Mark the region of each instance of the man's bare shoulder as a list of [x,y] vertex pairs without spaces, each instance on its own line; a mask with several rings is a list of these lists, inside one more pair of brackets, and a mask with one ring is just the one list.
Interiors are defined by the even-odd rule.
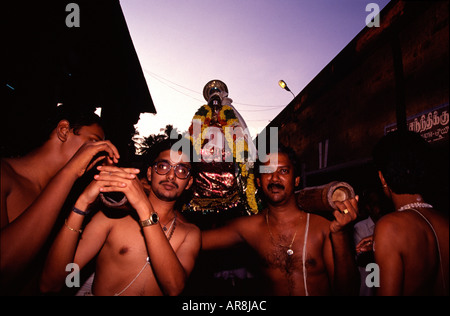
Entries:
[[319,225],[329,225],[330,221],[330,220],[323,216],[318,214],[313,213],[309,213],[310,215],[310,221],[314,221]]
[[[103,227],[109,230],[116,224],[121,224],[118,222],[123,222],[128,215],[120,216],[111,216],[108,212],[101,209],[100,209],[96,211],[96,212],[88,223],[86,227],[95,227],[95,229],[98,229],[98,227]],[[121,211],[116,211],[119,212]]]
[[[398,212],[394,212],[385,215],[377,221],[375,228],[374,235],[375,240],[377,244],[386,243],[392,245],[397,241],[403,244],[403,235],[410,230],[405,220],[405,215]],[[405,237],[407,238],[407,233]]]
[[11,190],[15,187],[19,187],[23,189],[28,191],[30,189],[34,191],[36,186],[33,182],[22,174],[24,173],[16,170],[20,170],[20,163],[13,158],[6,159],[1,159],[1,180],[2,192],[7,189]]
[[9,181],[12,177],[12,175],[13,171],[11,167],[5,160],[1,159],[0,162],[0,171],[1,181],[1,185],[2,197],[4,191],[9,191],[11,186]]
[[174,238],[174,242],[173,246],[179,255],[179,249],[189,249],[190,254],[197,254],[201,247],[201,237],[202,237],[200,228],[193,224],[188,222],[181,215],[177,220],[177,232],[183,232],[176,238]]
[[246,216],[242,216],[234,219],[226,225],[227,228],[239,234],[240,237],[248,243],[252,244],[252,241],[258,240],[261,235],[262,229],[265,229],[267,224],[265,218],[265,211],[252,215]]
[[328,234],[329,233],[331,220],[330,220],[323,216],[318,214],[313,213],[309,213],[310,217],[310,229],[312,230],[316,230],[321,231],[326,234]]
[[417,214],[407,211],[402,211],[404,212],[395,212],[389,213],[385,215],[379,220],[378,221],[376,226],[380,227],[383,229],[397,230],[405,226],[409,226],[412,222],[417,222],[419,218],[415,215]]
[[243,216],[236,218],[230,222],[230,225],[234,225],[233,226],[246,228],[255,226],[261,224],[263,221],[265,224],[265,211],[261,212],[257,214],[247,216]]
[[178,226],[184,230],[185,230],[187,234],[193,233],[191,234],[198,234],[200,237],[201,232],[198,226],[189,222],[183,217],[182,216],[178,218]]
[[426,216],[430,218],[430,219],[439,223],[441,223],[446,227],[448,228],[449,219],[448,214],[448,210],[445,212],[441,210],[431,209],[424,215]]
[[1,170],[0,174],[1,178],[1,184],[2,192],[7,188],[11,188],[11,182],[16,180],[18,175],[13,168],[10,163],[9,159],[1,159],[0,162],[0,166]]
[[[32,204],[41,191],[41,189],[38,183],[34,183],[32,180],[23,175],[25,173],[16,171],[21,168],[14,159],[1,159],[1,196],[2,228],[7,223],[14,221],[28,206]],[[5,220],[8,216],[9,220]]]

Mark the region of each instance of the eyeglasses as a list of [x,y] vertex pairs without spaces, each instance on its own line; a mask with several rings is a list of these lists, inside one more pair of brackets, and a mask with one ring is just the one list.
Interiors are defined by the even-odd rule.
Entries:
[[181,164],[173,165],[165,161],[159,161],[154,164],[154,168],[156,172],[160,175],[165,175],[169,173],[172,168],[174,169],[174,172],[176,176],[180,179],[185,179],[189,177],[190,173],[190,168],[185,165]]

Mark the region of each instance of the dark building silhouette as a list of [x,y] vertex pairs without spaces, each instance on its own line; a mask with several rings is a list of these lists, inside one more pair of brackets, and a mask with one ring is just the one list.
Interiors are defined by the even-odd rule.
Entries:
[[155,108],[136,53],[118,0],[85,1],[74,1],[79,7],[80,27],[68,27],[65,20],[72,11],[66,11],[66,6],[72,1],[9,1],[2,10],[4,25],[4,35],[3,48],[6,54],[3,58],[3,72],[6,83],[3,87],[1,114],[1,148],[3,156],[21,154],[29,149],[40,134],[40,127],[58,103],[85,111],[101,106],[108,137],[119,149],[123,158],[133,153],[133,148],[129,144],[134,133],[133,125],[137,123],[140,113],[145,112],[156,113]]
[[408,128],[420,132],[432,145],[442,159],[435,162],[444,179],[438,179],[442,192],[438,193],[448,202],[448,198],[449,90],[449,1],[403,1],[393,0],[380,12],[380,27],[366,27],[307,85],[264,130],[269,131],[269,127],[278,127],[279,142],[295,148],[301,162],[303,186],[313,186],[335,180],[347,181],[359,189],[379,182],[372,168],[371,152],[375,144],[385,133],[394,128]]

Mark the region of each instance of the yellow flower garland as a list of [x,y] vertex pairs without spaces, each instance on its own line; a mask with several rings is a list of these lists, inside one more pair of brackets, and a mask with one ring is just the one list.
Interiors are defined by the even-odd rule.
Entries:
[[[193,119],[193,123],[191,124],[190,131],[190,139],[197,154],[198,155],[200,155],[202,144],[203,146],[202,138],[204,130],[208,127],[209,123],[212,118],[212,110],[209,106],[205,104],[200,108],[194,116]],[[193,130],[194,122],[200,120],[201,122],[201,126],[200,135],[193,135]],[[206,111],[206,115],[199,114],[203,112]]]
[[254,173],[250,173],[248,172],[246,164],[240,164],[241,170],[241,174],[243,179],[246,179],[246,194],[247,202],[250,208],[253,213],[258,213],[258,207],[256,199],[256,189],[255,184]]

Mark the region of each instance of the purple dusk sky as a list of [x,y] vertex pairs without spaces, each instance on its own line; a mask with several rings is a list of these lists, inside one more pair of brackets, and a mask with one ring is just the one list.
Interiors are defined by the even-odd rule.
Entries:
[[209,80],[220,79],[227,84],[233,104],[245,120],[253,138],[293,99],[293,95],[277,86],[280,79],[284,79],[295,96],[365,27],[366,7],[369,3],[377,3],[381,11],[389,1],[385,0],[231,0],[224,1],[210,0],[121,0],[121,6],[153,99],[158,113],[142,115],[137,127],[142,137],[158,132],[169,123],[183,132],[187,129],[196,110],[206,102],[202,95],[203,87]]

